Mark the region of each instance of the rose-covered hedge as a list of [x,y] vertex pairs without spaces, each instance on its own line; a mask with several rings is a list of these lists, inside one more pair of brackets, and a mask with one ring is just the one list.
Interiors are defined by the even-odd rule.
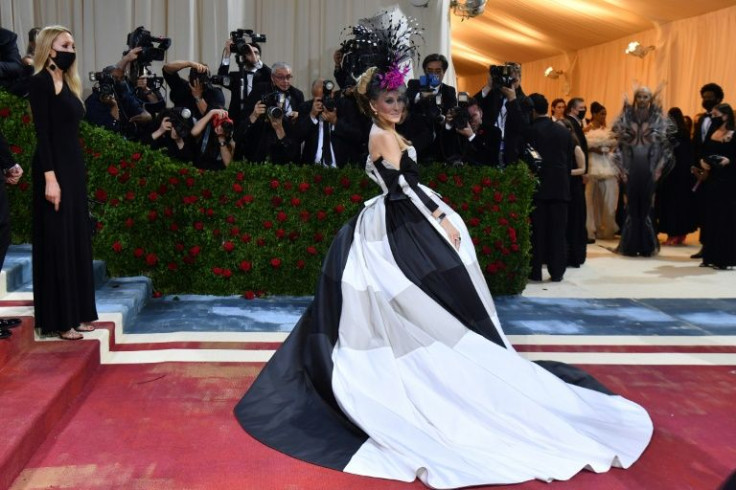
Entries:
[[[235,162],[222,172],[204,172],[171,160],[161,152],[124,140],[116,134],[82,123],[81,140],[87,160],[89,196],[101,203],[92,207],[99,221],[94,243],[95,258],[105,261],[111,276],[145,275],[151,277],[158,293],[242,294],[248,298],[265,294],[286,295],[311,295],[324,257],[335,232],[362,207],[364,201],[377,194],[379,189],[360,169],[333,170],[310,166],[281,166]],[[439,165],[423,169],[422,180],[442,195],[445,200],[461,213],[468,226],[489,285],[494,294],[518,294],[524,289],[529,271],[529,214],[534,182],[523,164],[502,170],[488,168],[444,167]],[[18,187],[8,186],[14,243],[31,243],[31,160],[35,145],[35,136],[27,101],[0,92],[0,127],[13,153],[26,172]]]

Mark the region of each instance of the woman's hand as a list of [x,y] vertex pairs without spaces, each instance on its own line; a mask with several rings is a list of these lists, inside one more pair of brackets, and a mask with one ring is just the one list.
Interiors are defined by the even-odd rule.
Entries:
[[45,172],[46,181],[45,192],[45,197],[48,201],[54,205],[54,210],[58,212],[61,200],[61,190],[57,180],[53,171]]
[[440,225],[445,231],[448,237],[455,248],[459,250],[461,243],[461,239],[459,231],[455,227],[448,218],[444,218],[440,223]]

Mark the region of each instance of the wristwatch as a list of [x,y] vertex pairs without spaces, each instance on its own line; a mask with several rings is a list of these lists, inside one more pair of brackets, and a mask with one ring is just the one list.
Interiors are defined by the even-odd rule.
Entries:
[[438,223],[441,223],[446,217],[446,213],[442,212],[441,214],[436,217]]

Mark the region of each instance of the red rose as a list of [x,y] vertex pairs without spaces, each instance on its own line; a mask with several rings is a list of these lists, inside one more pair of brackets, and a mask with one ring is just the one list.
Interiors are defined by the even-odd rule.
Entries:
[[202,190],[201,194],[204,199],[211,199],[212,197],[212,191],[209,189],[206,189]]
[[117,253],[119,253],[121,252],[123,248],[120,242],[119,241],[115,241],[112,246],[113,251]]
[[153,291],[152,295],[154,299],[155,298],[159,298],[162,297],[162,293],[159,291]]
[[460,207],[463,211],[467,211],[469,208],[469,207],[468,203],[464,202],[460,205]]
[[282,239],[286,235],[285,230],[281,229],[277,229],[275,232],[275,237],[276,235],[277,239]]
[[481,185],[484,187],[490,187],[492,184],[492,182],[490,178],[488,177],[484,177],[481,182]]
[[141,159],[141,153],[134,153],[131,157],[131,158],[133,161],[137,161]]
[[175,186],[179,184],[179,179],[176,177],[170,177],[168,180],[170,185]]
[[18,186],[21,191],[25,191],[29,188],[29,184],[27,181],[23,181],[18,184]]
[[242,172],[238,172],[236,175],[236,180],[239,181],[243,181],[244,179],[244,173]]
[[168,269],[171,271],[174,271],[178,269],[178,265],[174,262],[170,262],[168,265]]
[[233,193],[234,192],[239,194],[243,191],[243,189],[242,185],[238,183],[234,183],[232,186]]
[[214,214],[214,210],[212,208],[208,208],[206,211],[206,215],[209,217],[212,217]]
[[496,213],[500,211],[500,207],[497,205],[493,205],[491,208],[492,212],[496,212]]
[[351,183],[348,177],[344,176],[343,176],[340,181],[341,184],[343,188],[347,188],[346,189],[350,187]]
[[429,187],[433,189],[435,189],[437,188],[437,184],[434,180],[430,180],[428,184]]
[[319,243],[323,241],[324,237],[321,233],[317,232],[318,233],[315,233],[313,238],[315,242]]
[[282,205],[283,203],[283,199],[279,196],[275,196],[271,199],[271,203],[273,207],[278,207]]
[[310,215],[309,211],[305,210],[302,210],[300,213],[300,217],[301,221],[305,222],[309,221],[310,217]]
[[270,184],[271,189],[277,189],[280,185],[280,184],[278,180],[275,179],[271,181]]
[[170,207],[166,206],[164,210],[164,215],[167,217],[172,217],[173,215],[173,211]]
[[195,179],[191,177],[187,177],[189,178],[186,178],[185,183],[187,186],[188,187],[193,187],[195,184]]
[[494,193],[493,200],[498,203],[502,202],[503,198],[503,194],[500,192],[497,191]]
[[344,205],[340,204],[337,204],[339,205],[335,206],[334,211],[339,214],[343,212],[344,212],[345,208]]
[[512,194],[509,194],[507,198],[508,202],[513,203],[517,201],[517,196],[516,198],[515,194],[511,193]]
[[498,269],[498,267],[494,264],[488,264],[486,267],[486,272],[493,274],[497,273]]
[[0,109],[0,117],[6,118],[9,117],[11,112],[9,108],[5,107],[1,108]]
[[229,241],[225,241],[223,245],[223,249],[228,253],[233,251],[235,247],[235,245],[233,242]]
[[139,186],[141,187],[145,187],[147,184],[147,179],[145,178],[139,178]]
[[299,259],[296,263],[296,268],[300,270],[304,268],[306,264],[304,260]]
[[507,226],[509,223],[507,219],[502,217],[503,218],[499,218],[498,223],[502,226]]
[[487,235],[491,234],[492,230],[492,227],[488,226],[484,228],[483,231],[484,234]]
[[481,186],[476,184],[471,187],[471,191],[475,194],[480,194],[482,190]]
[[484,245],[481,250],[482,254],[485,255],[489,255],[492,253],[492,249],[489,246],[485,245]]
[[97,231],[101,231],[102,230],[104,226],[104,222],[100,221],[99,220],[96,224],[96,229]]
[[189,169],[185,167],[180,169],[178,171],[180,175],[187,175],[189,173]]
[[125,222],[125,226],[128,228],[132,228],[133,227],[135,222],[134,221],[131,217],[127,218]]
[[251,195],[247,195],[243,197],[244,202],[248,203],[252,203],[254,199],[255,198]]
[[306,182],[301,182],[298,186],[298,190],[303,193],[307,191],[310,187],[310,184]]
[[241,237],[240,238],[243,243],[249,243],[251,240],[251,235],[247,233],[243,233]]
[[477,227],[480,223],[480,219],[476,217],[472,217],[468,222],[468,225],[472,227]]
[[141,248],[139,247],[134,250],[134,256],[137,258],[139,258],[143,256],[144,254],[144,250]]
[[246,272],[250,271],[252,268],[252,264],[250,261],[244,260],[240,263],[239,267],[241,271]]
[[306,249],[307,253],[311,255],[316,255],[317,253],[317,249],[313,246],[308,246]]
[[513,243],[510,248],[513,252],[517,252],[521,249],[520,248],[518,244],[519,243]]
[[286,181],[284,184],[284,188],[287,190],[292,190],[293,188],[293,183],[289,181]]
[[243,297],[248,300],[250,300],[254,299],[256,295],[255,294],[252,290],[248,290],[243,293]]
[[146,257],[146,261],[147,265],[151,266],[155,266],[157,264],[158,260],[158,259],[157,255],[153,253],[149,253]]
[[125,197],[127,200],[131,201],[135,199],[135,193],[131,191],[127,191],[129,192],[126,192]]
[[282,211],[279,211],[277,215],[277,219],[279,222],[283,222],[287,220],[288,217],[286,213]]
[[361,196],[357,194],[353,194],[350,199],[352,203],[358,203],[362,201],[363,200],[362,196]]
[[324,194],[329,196],[333,194],[334,192],[334,191],[333,187],[329,186],[325,186],[323,190]]
[[518,213],[514,212],[511,212],[509,216],[513,219],[518,219],[519,216]]
[[237,237],[240,235],[240,231],[238,227],[232,227],[230,230],[230,236],[233,237]]
[[14,145],[10,145],[10,147],[9,148],[12,153],[16,154],[20,154],[24,151],[23,150],[20,146]]
[[114,165],[109,165],[107,170],[110,175],[114,177],[118,175],[119,173],[119,169]]
[[294,196],[291,200],[291,204],[293,207],[297,207],[301,205],[301,201],[299,198],[295,197]]
[[268,221],[264,221],[263,224],[264,229],[270,229],[273,227],[273,223],[272,222],[267,220]]
[[148,220],[150,221],[154,221],[158,218],[158,214],[156,210],[150,210],[148,213]]
[[514,227],[509,227],[507,231],[508,233],[509,238],[511,242],[517,242],[517,233]]
[[317,212],[317,219],[321,221],[325,219],[327,216],[326,212],[320,210],[318,211]]
[[204,229],[204,225],[202,222],[198,221],[194,223],[193,226],[196,230],[200,231]]
[[177,243],[175,246],[175,250],[179,252],[180,252],[184,251],[184,247],[185,248],[183,243]]
[[201,248],[202,247],[194,245],[196,246],[192,246],[189,251],[190,256],[194,257],[198,255],[201,251]]
[[223,272],[222,268],[218,267],[214,267],[211,269],[214,275],[221,276]]
[[231,277],[232,275],[232,271],[229,269],[223,269],[222,274],[223,277],[227,279]]
[[281,259],[277,258],[272,258],[270,261],[270,265],[275,269],[279,268],[281,265]]
[[192,265],[195,261],[195,258],[194,258],[190,256],[186,256],[182,259],[184,263],[188,265]]
[[266,245],[266,242],[264,238],[258,238],[256,241],[257,246],[262,247]]
[[107,192],[103,189],[97,189],[95,193],[95,199],[98,201],[102,202],[106,202],[108,198],[108,196]]
[[322,175],[318,174],[316,174],[313,179],[314,183],[321,183],[323,179]]
[[457,187],[462,187],[463,185],[463,181],[461,177],[462,176],[456,175],[453,178],[455,183]]
[[31,118],[28,114],[24,114],[21,119],[22,123],[24,124],[28,124],[31,122]]
[[477,247],[479,245],[480,241],[477,237],[471,237],[471,242],[472,240],[473,245]]
[[289,233],[289,240],[293,242],[297,240],[298,239],[300,235],[299,232],[293,231]]
[[446,174],[444,173],[440,173],[437,177],[439,181],[443,183],[447,182],[448,178]]
[[113,198],[110,202],[109,204],[114,207],[117,207],[120,203],[119,199],[115,198]]

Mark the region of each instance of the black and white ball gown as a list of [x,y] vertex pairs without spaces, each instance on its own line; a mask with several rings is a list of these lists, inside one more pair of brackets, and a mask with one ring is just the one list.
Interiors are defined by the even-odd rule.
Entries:
[[[327,255],[313,301],[280,349],[274,355],[234,410],[238,420],[249,434],[272,448],[305,461],[346,472],[409,482],[418,477],[430,487],[443,488],[570,478],[583,468],[602,473],[613,466],[628,468],[648,445],[654,427],[646,411],[639,405],[611,393],[586,374],[562,363],[546,363],[546,369],[519,356],[504,336],[465,223],[429,189],[419,184],[415,150],[410,147],[402,156],[399,169],[383,160],[367,161],[367,174],[381,186],[383,193],[367,202],[363,210],[339,231]],[[457,251],[430,212],[438,205],[462,235],[462,247]],[[590,388],[565,383],[560,375]]]

